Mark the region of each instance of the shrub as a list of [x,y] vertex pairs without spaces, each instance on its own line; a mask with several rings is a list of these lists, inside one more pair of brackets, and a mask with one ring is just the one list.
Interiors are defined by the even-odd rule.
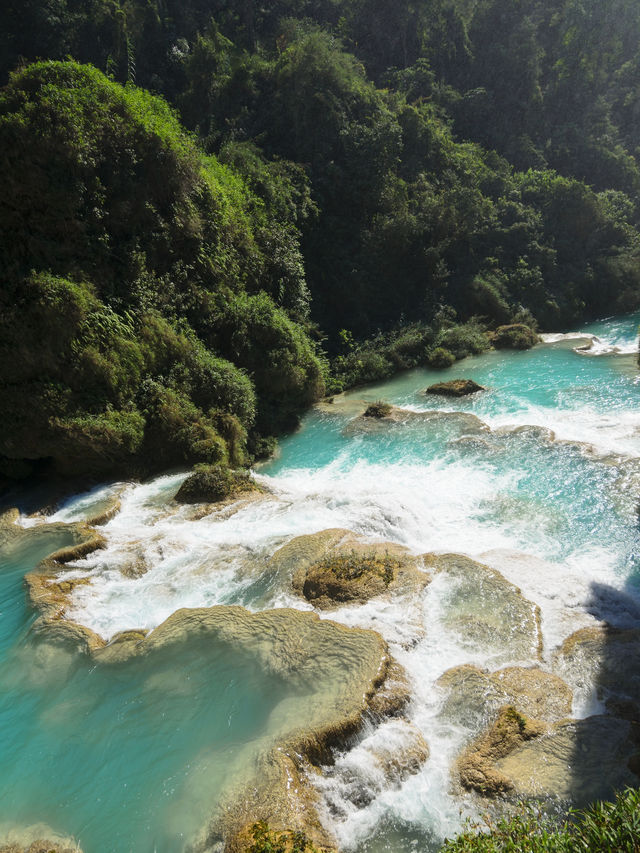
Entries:
[[465,323],[453,326],[442,331],[439,335],[437,341],[438,345],[450,351],[457,361],[469,355],[479,354],[489,349],[489,342],[483,326],[477,321],[472,319]]
[[441,853],[573,853],[595,851],[609,851],[613,853],[638,853],[640,849],[640,791],[628,788],[617,794],[614,802],[597,802],[584,810],[572,812],[570,821],[555,821],[547,815],[534,812],[531,807],[523,806],[519,814],[499,820],[496,824],[488,819],[485,827],[471,826],[455,839],[445,841]]
[[368,406],[363,415],[365,417],[378,419],[386,417],[392,412],[392,407],[389,403],[379,400]]
[[430,351],[427,356],[427,362],[430,367],[439,368],[446,368],[452,366],[456,360],[455,356],[448,350],[442,347],[437,347]]
[[181,503],[214,503],[244,492],[255,491],[260,491],[259,486],[245,472],[234,472],[222,464],[210,465],[197,465],[194,472],[184,482],[176,495],[176,500]]
[[492,342],[494,347],[498,349],[510,349],[525,350],[534,346],[539,340],[538,336],[529,326],[522,324],[512,324],[498,327],[491,337]]

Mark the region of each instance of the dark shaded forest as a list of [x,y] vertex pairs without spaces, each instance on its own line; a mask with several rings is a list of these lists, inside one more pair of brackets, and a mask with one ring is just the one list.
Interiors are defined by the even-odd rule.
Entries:
[[280,0],[262,4],[241,0],[6,0],[0,11],[0,258],[0,394],[4,414],[0,472],[15,479],[44,464],[63,474],[138,473],[197,461],[240,466],[272,449],[272,436],[294,426],[300,413],[319,396],[421,364],[441,366],[490,346],[486,333],[508,324],[560,330],[589,318],[637,308],[640,303],[639,171],[640,81],[640,6],[631,0]]

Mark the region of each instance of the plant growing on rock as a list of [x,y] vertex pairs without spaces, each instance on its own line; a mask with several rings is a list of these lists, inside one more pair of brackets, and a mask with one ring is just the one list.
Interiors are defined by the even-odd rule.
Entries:
[[271,830],[267,822],[259,821],[252,825],[251,832],[253,843],[247,848],[247,853],[321,853],[318,849],[313,845],[304,832],[289,830],[279,832]]
[[219,464],[213,465],[202,464],[197,466],[194,472],[184,481],[175,498],[179,503],[214,503],[249,492],[261,491],[260,486],[245,472],[232,471],[224,465]]
[[363,415],[363,417],[380,419],[388,416],[391,412],[393,407],[388,403],[381,400],[378,400],[368,406]]

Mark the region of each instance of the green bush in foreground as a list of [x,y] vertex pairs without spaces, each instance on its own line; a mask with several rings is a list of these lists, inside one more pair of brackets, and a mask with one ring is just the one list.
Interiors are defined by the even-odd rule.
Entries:
[[504,818],[496,823],[487,822],[488,832],[466,831],[453,840],[446,840],[441,853],[576,853],[598,851],[609,853],[640,853],[640,790],[628,788],[618,794],[614,802],[596,802],[586,809],[572,813],[572,821],[558,824],[548,817],[539,815],[525,808],[522,813],[509,818]]

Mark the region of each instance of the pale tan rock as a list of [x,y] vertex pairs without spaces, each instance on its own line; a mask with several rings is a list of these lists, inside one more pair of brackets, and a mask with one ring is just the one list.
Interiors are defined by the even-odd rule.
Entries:
[[490,796],[513,791],[515,786],[509,773],[501,769],[499,762],[527,741],[539,737],[545,730],[545,725],[539,721],[531,720],[523,716],[512,706],[506,706],[500,709],[496,721],[464,750],[456,764],[456,770],[462,787],[474,790],[486,796]]
[[293,571],[293,587],[296,592],[319,608],[327,609],[349,602],[361,603],[388,592],[395,595],[410,592],[418,594],[429,583],[429,575],[423,571],[421,558],[413,556],[406,548],[394,543],[368,543],[348,530],[330,529],[319,533],[294,539],[274,554],[271,564],[287,572]]
[[526,716],[552,723],[570,716],[572,706],[572,692],[568,685],[556,675],[544,671],[536,667],[510,667],[490,673],[471,665],[463,665],[449,670],[442,675],[436,684],[448,694],[443,702],[442,715],[446,720],[476,728],[479,722],[494,714],[500,706],[513,705]]
[[637,756],[637,733],[629,722],[606,716],[594,716],[579,720],[568,720],[555,724],[548,733],[534,741],[522,744],[496,762],[495,770],[510,780],[513,792],[519,797],[557,798],[570,801],[578,806],[584,806],[596,799],[609,799],[615,791],[629,785],[637,787],[639,778],[629,767]]
[[539,608],[524,597],[520,590],[494,569],[458,554],[424,555],[425,568],[434,574],[445,575],[449,593],[444,603],[442,620],[445,627],[457,634],[461,645],[474,653],[479,647],[489,653],[493,664],[527,661],[541,657],[542,643]]

